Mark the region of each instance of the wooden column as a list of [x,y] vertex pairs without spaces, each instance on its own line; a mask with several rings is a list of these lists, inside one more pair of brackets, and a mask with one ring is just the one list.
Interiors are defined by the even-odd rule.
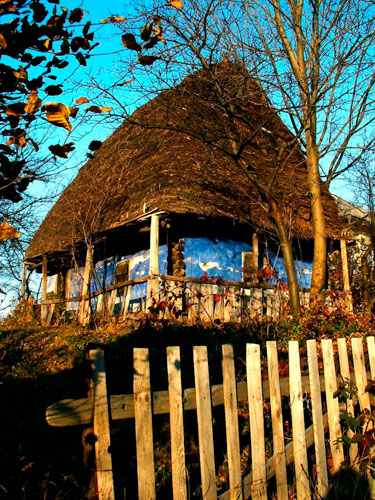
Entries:
[[346,304],[351,312],[352,310],[352,305],[350,289],[349,271],[346,241],[347,240],[341,239],[340,244],[342,264],[343,284],[343,288],[345,295]]
[[20,300],[25,300],[26,285],[27,269],[27,264],[25,263],[23,263],[22,276],[21,280],[20,295]]
[[41,316],[41,321],[44,322],[46,321],[48,312],[48,307],[44,302],[46,301],[47,297],[47,255],[45,254],[43,255],[42,266],[42,295]]
[[[93,252],[93,246],[88,244],[86,255],[86,259],[85,266],[83,283],[81,292],[81,296],[88,295],[89,290],[91,270],[92,266]],[[87,324],[89,320],[90,310],[89,305],[89,301],[87,298],[81,300],[80,306],[79,319],[79,323],[83,324]]]
[[253,266],[256,270],[258,268],[259,264],[259,243],[257,233],[254,232],[252,238],[252,246],[253,262]]
[[154,298],[157,303],[159,300],[159,280],[151,277],[159,274],[159,215],[152,215],[151,218],[150,241],[150,251],[149,272],[150,278],[147,283],[147,307],[152,306]]
[[[68,299],[70,295],[71,276],[71,269],[70,269],[66,271],[64,287],[65,289],[65,294],[64,292],[65,298],[66,299]],[[67,301],[65,304],[65,309],[68,310],[69,308],[69,304]]]

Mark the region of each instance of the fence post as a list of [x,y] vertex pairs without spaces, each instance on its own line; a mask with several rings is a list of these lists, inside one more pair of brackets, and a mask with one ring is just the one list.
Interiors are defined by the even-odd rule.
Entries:
[[94,434],[96,438],[95,446],[98,492],[99,500],[114,500],[114,489],[112,467],[112,461],[110,449],[110,435],[108,403],[104,355],[104,351],[100,349],[90,351],[89,353],[93,374],[93,405],[94,411],[93,416]]

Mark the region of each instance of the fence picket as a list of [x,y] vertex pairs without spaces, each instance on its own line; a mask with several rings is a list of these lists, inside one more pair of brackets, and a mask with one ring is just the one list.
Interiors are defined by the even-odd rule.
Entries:
[[171,446],[172,480],[173,492],[174,498],[183,500],[187,498],[186,482],[185,461],[184,433],[183,416],[182,388],[181,379],[180,347],[167,347],[168,386],[169,390],[170,424]]
[[94,409],[93,416],[94,434],[97,438],[95,444],[96,466],[98,490],[98,496],[99,500],[114,500],[114,491],[112,467],[112,460],[110,450],[110,433],[108,403],[105,368],[104,351],[100,349],[90,351],[89,355],[93,373],[93,391]]
[[363,349],[362,338],[352,338],[351,340],[354,370],[355,374],[356,384],[358,391],[358,396],[360,404],[361,411],[367,410],[371,412],[371,409],[369,393],[364,390],[367,384],[367,378],[365,362]]
[[278,365],[277,345],[275,341],[271,341],[267,342],[267,349],[268,369],[270,393],[272,426],[273,440],[273,454],[276,478],[277,490],[277,496],[278,500],[288,500],[288,492],[286,468],[286,463],[284,437],[282,413],[282,407],[280,389],[280,385]]
[[206,500],[216,500],[217,496],[216,491],[215,463],[214,456],[213,433],[212,425],[211,398],[207,352],[207,346],[194,346],[193,350],[195,382],[196,388],[196,397],[199,447],[201,475],[202,483],[202,497]]
[[297,500],[303,500],[310,498],[308,471],[306,441],[302,394],[302,390],[300,362],[298,341],[289,341],[289,372],[290,394],[290,402],[292,419],[293,445],[295,465]]
[[239,432],[238,427],[237,398],[237,393],[235,373],[233,348],[232,345],[223,345],[222,349],[223,363],[222,361],[223,377],[223,384],[224,402],[226,429],[228,460],[230,491],[231,498],[241,500],[243,499],[240,457]]
[[264,433],[263,402],[260,358],[260,346],[257,344],[247,344],[246,349],[246,359],[247,379],[249,406],[250,432],[253,481],[252,486],[252,498],[259,499],[267,499],[266,482],[265,446]]
[[[346,338],[341,338],[337,340],[339,358],[340,366],[340,371],[342,378],[345,383],[349,384],[351,379],[350,374],[348,355],[347,351]],[[358,446],[356,443],[352,443],[349,449],[349,453],[350,463],[353,464],[357,456],[358,450]],[[352,399],[348,398],[346,402],[347,408],[348,413],[354,416],[354,407]],[[349,429],[348,437],[352,437],[355,433]]]
[[133,352],[134,354],[134,406],[135,420],[137,465],[138,487],[138,495],[140,500],[153,500],[156,498],[155,489],[155,478],[154,465],[153,442],[150,381],[149,353],[148,349],[142,348],[135,348]]
[[368,356],[369,362],[371,375],[371,379],[374,380],[375,378],[375,339],[373,336],[369,336],[368,338],[367,336]]
[[325,498],[328,492],[328,479],[326,453],[324,431],[323,417],[320,385],[319,372],[316,344],[315,339],[307,340],[307,350],[309,371],[312,412],[316,462],[317,477],[316,492],[318,493],[318,497]]
[[327,409],[329,424],[329,429],[330,445],[333,463],[333,471],[334,473],[338,471],[344,459],[343,446],[341,442],[339,441],[342,436],[342,432],[340,423],[339,406],[339,402],[337,396],[335,399],[333,396],[337,389],[337,383],[333,352],[333,345],[331,339],[323,339],[321,343],[323,357],[325,384]]

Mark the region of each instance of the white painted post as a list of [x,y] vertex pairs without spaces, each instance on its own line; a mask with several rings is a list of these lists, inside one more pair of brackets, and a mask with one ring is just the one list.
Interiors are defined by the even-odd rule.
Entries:
[[151,276],[159,274],[159,215],[152,215],[151,218],[150,241],[150,246],[149,277],[147,284],[147,307],[152,306],[153,300],[154,298],[157,303],[159,300],[159,280],[154,278]]
[[[86,260],[85,265],[84,276],[81,293],[81,296],[88,295],[89,290],[91,270],[92,266],[93,254],[93,246],[88,244],[86,255]],[[81,299],[80,307],[79,320],[79,324],[87,324],[89,319],[89,299]]]
[[42,266],[42,295],[41,316],[41,320],[43,324],[46,321],[48,312],[48,307],[44,302],[46,301],[47,297],[47,255],[45,254],[43,255]]
[[25,300],[26,283],[27,271],[27,264],[23,262],[22,275],[20,291],[20,301]]
[[351,313],[352,311],[352,305],[350,289],[349,271],[347,251],[346,240],[340,239],[340,244],[342,264],[343,282],[343,288],[345,297],[345,301],[348,308]]

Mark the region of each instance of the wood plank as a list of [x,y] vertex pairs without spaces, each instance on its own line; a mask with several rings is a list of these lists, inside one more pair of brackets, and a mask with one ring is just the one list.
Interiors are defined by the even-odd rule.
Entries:
[[[251,485],[253,481],[251,472],[243,478],[244,492],[244,496],[246,499],[250,498],[251,490]],[[267,480],[273,479],[271,478],[275,476],[275,463],[273,456],[268,459],[266,464],[267,474]],[[291,464],[294,460],[293,447],[293,442],[289,442],[285,447],[286,463],[287,465]],[[311,424],[306,430],[306,443],[307,447],[313,446],[314,441],[314,436],[313,427]],[[222,494],[218,498],[218,500],[233,500],[230,495],[230,491],[228,490]],[[328,429],[328,417],[326,413],[323,416],[324,427],[325,431]]]
[[110,451],[110,432],[108,403],[104,354],[104,350],[98,349],[89,351],[89,356],[92,368],[93,376],[93,402],[94,406],[93,413],[94,435],[96,436],[95,447],[96,464],[98,491],[99,500],[114,500],[114,489],[112,467],[112,459]]
[[306,342],[307,346],[308,364],[309,368],[310,388],[314,436],[317,478],[315,487],[318,497],[325,498],[328,492],[328,480],[327,463],[324,430],[320,383],[319,378],[319,370],[317,354],[316,341],[314,338]]
[[290,394],[290,401],[292,422],[293,440],[293,446],[295,466],[297,499],[304,500],[310,498],[310,493],[308,473],[307,451],[306,444],[304,415],[302,393],[301,373],[300,368],[299,346],[298,341],[289,341],[289,372]]
[[256,289],[254,288],[250,290],[250,317],[254,319],[258,318],[262,316],[263,316],[263,290],[261,289]]
[[277,491],[277,500],[289,500],[288,491],[286,465],[284,437],[282,411],[282,404],[280,390],[280,383],[278,367],[278,363],[277,346],[276,341],[269,341],[266,343],[267,349],[268,372],[270,391],[271,414],[272,422],[273,446],[273,455],[276,479]]
[[48,313],[45,323],[45,326],[50,326],[52,319],[55,308],[55,304],[50,304],[52,305],[48,306],[47,305]]
[[366,340],[367,340],[368,352],[368,357],[370,369],[371,379],[375,381],[375,337],[373,336],[368,336]]
[[138,487],[138,496],[139,500],[155,500],[156,496],[155,489],[155,478],[154,461],[152,420],[151,399],[149,356],[149,351],[145,348],[136,348],[133,350],[134,360],[134,410],[135,422],[136,444],[137,467]]
[[200,318],[202,322],[208,322],[206,321],[212,322],[213,320],[214,307],[213,296],[213,285],[201,284],[201,290],[202,296],[200,300],[201,301],[200,314]]
[[[370,398],[369,393],[365,391],[367,383],[367,378],[364,355],[362,339],[353,337],[351,340],[353,360],[354,370],[360,405],[361,411],[368,410],[371,414],[371,409]],[[373,426],[369,427],[366,423],[367,428],[371,428]]]
[[[80,400],[67,399],[56,402],[49,406],[46,411],[46,416],[48,424],[52,426],[64,426],[89,424],[92,423],[92,404],[89,399],[85,398]],[[114,395],[110,396],[111,417],[115,420],[134,418],[134,405],[133,394],[126,394],[122,395]],[[169,412],[169,408],[168,391],[156,391],[152,393],[153,406],[152,404],[153,414],[164,414]],[[188,388],[183,391],[184,410],[192,410],[196,409],[196,393],[194,388]],[[218,406],[224,404],[223,385],[213,385],[211,388],[211,396],[212,406]],[[237,397],[239,402],[247,401],[248,396],[247,391],[247,386],[245,382],[237,382]],[[281,396],[289,396],[289,378],[283,376],[280,380],[280,392]],[[263,395],[264,399],[270,399],[270,388],[268,380],[263,380]],[[309,376],[304,376],[302,379],[302,385],[306,393],[310,391]],[[321,392],[325,391],[324,380],[324,376],[320,375],[320,382]],[[337,383],[340,383],[342,377],[337,377]],[[354,373],[351,378],[354,382]]]
[[46,299],[47,295],[47,256],[45,253],[42,258],[42,298],[41,296],[42,301],[41,310],[41,320],[43,324],[46,321],[48,312],[48,308],[45,304]]
[[[93,252],[93,248],[92,244],[87,246],[84,274],[82,286],[82,296],[88,296],[89,289],[90,283],[90,278],[92,266]],[[84,325],[88,323],[90,319],[90,315],[89,298],[81,300],[80,306],[79,317],[79,323]]]
[[122,317],[123,320],[127,320],[126,319],[128,315],[130,302],[131,298],[132,290],[132,285],[128,285],[126,288],[127,292],[125,297],[124,304],[123,312]]
[[180,347],[167,347],[167,361],[169,394],[171,449],[172,478],[173,498],[184,500],[187,498],[184,435],[183,410],[181,372]]
[[216,485],[215,466],[213,438],[210,385],[208,365],[207,350],[207,346],[193,346],[194,369],[196,392],[196,398],[200,462],[202,486],[202,497],[206,500],[214,500],[217,498],[216,491]]
[[351,295],[350,286],[349,269],[347,251],[346,240],[342,239],[340,241],[340,245],[342,264],[343,286],[344,293],[346,306],[347,306],[349,311],[353,310],[352,298]]
[[247,344],[246,349],[246,366],[248,391],[249,411],[251,450],[253,480],[252,489],[252,498],[257,499],[267,499],[266,477],[265,449],[264,428],[262,386],[260,356],[260,346],[257,344]]
[[222,359],[223,381],[224,408],[225,412],[226,433],[228,460],[229,480],[231,495],[233,499],[243,500],[240,455],[238,420],[237,403],[236,382],[233,347],[228,344],[222,346]]
[[150,249],[149,272],[150,275],[155,275],[159,274],[159,215],[151,215],[150,242]]
[[[340,366],[340,372],[344,383],[349,385],[351,380],[351,376],[349,366],[347,347],[345,338],[341,338],[337,340],[339,358]],[[358,447],[357,443],[352,443],[349,449],[349,453],[350,463],[353,464],[354,463],[358,453]],[[346,408],[349,414],[354,415],[354,407],[352,399],[347,399],[346,404]],[[350,438],[354,435],[353,431],[349,430],[348,435]]]
[[24,261],[22,268],[21,286],[20,289],[20,300],[25,300],[26,285],[27,271],[28,268],[26,263]]
[[108,314],[108,318],[111,318],[113,315],[114,310],[117,297],[117,290],[112,290],[112,291],[109,296],[108,305],[108,310],[107,308]]
[[339,470],[344,459],[343,446],[340,440],[342,436],[342,432],[340,423],[339,406],[338,397],[334,398],[333,395],[337,389],[337,380],[335,370],[332,339],[323,339],[321,343],[323,358],[326,393],[326,400],[329,423],[329,431],[330,445],[333,463],[333,474]]

